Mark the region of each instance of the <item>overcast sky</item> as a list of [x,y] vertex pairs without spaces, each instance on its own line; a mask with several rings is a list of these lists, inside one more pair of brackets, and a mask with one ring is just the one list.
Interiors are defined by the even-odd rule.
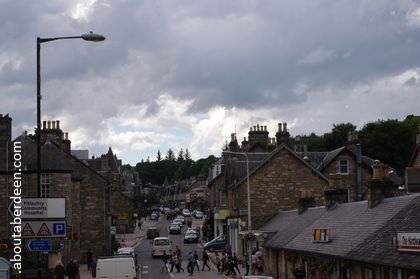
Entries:
[[105,42],[95,43],[79,40],[63,40],[43,43],[41,49],[42,93],[42,120],[60,120],[63,131],[69,133],[73,149],[88,149],[90,155],[99,156],[111,147],[123,162],[134,165],[142,159],[155,160],[158,149],[163,155],[170,147],[176,152],[187,147],[194,160],[212,155],[219,156],[225,141],[236,131],[240,142],[252,126],[258,124],[267,126],[271,138],[276,134],[278,122],[287,122],[290,135],[330,132],[334,124],[352,122],[359,130],[367,123],[382,119],[404,119],[408,114],[420,114],[420,0],[353,0],[349,1],[323,0],[310,1],[296,0],[249,1],[221,0],[146,1],[134,0],[26,1],[0,0],[0,114],[9,113],[13,120],[13,137],[25,131],[33,134],[36,123],[36,37],[76,36],[92,31],[106,36]]

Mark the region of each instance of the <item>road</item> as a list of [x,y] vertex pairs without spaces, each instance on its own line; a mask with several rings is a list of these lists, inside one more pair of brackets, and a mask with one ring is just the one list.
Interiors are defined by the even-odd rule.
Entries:
[[[155,226],[160,229],[160,236],[169,236],[172,242],[172,250],[174,251],[177,244],[181,250],[183,261],[182,267],[184,268],[185,272],[177,273],[175,267],[172,273],[161,273],[162,266],[162,262],[160,258],[152,258],[150,240],[143,238],[135,250],[137,254],[138,261],[141,265],[140,270],[140,279],[166,279],[173,278],[171,279],[191,278],[187,272],[187,256],[189,252],[197,251],[197,252],[200,257],[200,269],[201,267],[201,263],[202,247],[201,243],[184,244],[183,239],[186,229],[186,225],[183,226],[181,234],[177,235],[169,235],[168,230],[169,221],[167,221],[165,215],[161,215],[158,221],[156,221]],[[193,276],[201,279],[224,278],[212,269],[208,272],[206,268],[205,271],[200,271],[199,273],[195,271]],[[192,227],[201,226],[202,220],[193,219]]]

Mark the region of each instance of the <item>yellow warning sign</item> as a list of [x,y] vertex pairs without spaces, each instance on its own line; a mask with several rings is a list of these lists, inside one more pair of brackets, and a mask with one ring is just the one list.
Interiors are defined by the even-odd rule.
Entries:
[[46,223],[43,223],[40,228],[37,234],[37,236],[51,236],[51,232]]
[[35,234],[31,227],[29,223],[25,223],[27,224],[25,225],[21,234],[23,235],[21,236],[35,236]]

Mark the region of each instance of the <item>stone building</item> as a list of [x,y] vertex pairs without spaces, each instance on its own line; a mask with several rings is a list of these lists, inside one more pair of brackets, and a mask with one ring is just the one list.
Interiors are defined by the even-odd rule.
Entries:
[[[41,133],[41,191],[38,195],[37,182],[37,149],[36,136],[24,133],[12,141],[11,137],[12,119],[7,116],[0,116],[0,144],[2,148],[0,154],[0,200],[7,201],[11,195],[14,172],[13,163],[13,143],[21,142],[21,186],[23,198],[64,198],[66,202],[65,207],[66,211],[67,237],[63,241],[64,247],[60,248],[56,245],[52,248],[56,252],[60,251],[63,262],[72,257],[84,262],[87,249],[91,249],[95,255],[108,255],[111,251],[110,241],[104,241],[110,237],[110,220],[109,216],[110,208],[109,186],[108,180],[99,174],[82,161],[70,154],[70,141],[67,136],[60,128],[59,121],[44,121]],[[10,217],[6,203],[0,203],[0,230],[0,238],[11,238],[9,227]],[[52,243],[58,243],[58,238],[54,238]]]
[[418,243],[408,247],[404,240],[408,236],[415,241],[420,238],[418,211],[420,207],[420,195],[409,195],[395,196],[395,186],[388,176],[384,176],[381,163],[375,163],[372,177],[368,182],[365,190],[366,194],[366,200],[352,203],[343,203],[328,199],[336,196],[330,194],[338,188],[332,182],[326,190],[326,206],[306,208],[304,211],[294,210],[280,212],[258,229],[267,232],[268,237],[264,243],[265,272],[277,278],[294,278],[293,273],[299,266],[303,267],[308,278],[405,278],[411,275],[420,275],[420,263],[418,253],[420,247]]

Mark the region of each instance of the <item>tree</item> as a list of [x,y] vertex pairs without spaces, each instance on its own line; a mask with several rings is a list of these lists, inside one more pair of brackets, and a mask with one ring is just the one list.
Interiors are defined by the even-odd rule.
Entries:
[[160,150],[158,150],[157,155],[157,162],[160,162],[162,159]]
[[350,123],[342,123],[340,124],[333,124],[333,128],[331,132],[332,133],[328,133],[324,134],[324,149],[327,150],[333,150],[338,148],[342,146],[347,142],[347,138],[348,132],[352,131],[356,131],[356,126]]
[[185,160],[191,160],[191,158],[188,148],[187,148],[185,152]]
[[182,148],[181,148],[178,154],[177,161],[177,162],[181,162],[184,161],[184,153]]
[[175,161],[174,151],[173,153],[172,149],[169,149],[166,155],[165,160],[171,161]]

